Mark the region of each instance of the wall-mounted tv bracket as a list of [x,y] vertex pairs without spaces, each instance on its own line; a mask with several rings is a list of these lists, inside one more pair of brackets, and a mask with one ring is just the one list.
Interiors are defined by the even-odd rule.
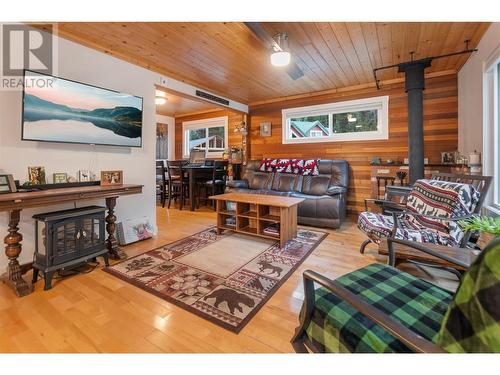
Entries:
[[404,67],[410,64],[417,64],[421,63],[421,64],[430,66],[430,64],[433,60],[447,57],[469,53],[476,52],[478,49],[470,49],[469,44],[470,46],[470,40],[465,40],[465,49],[461,51],[442,55],[437,56],[433,56],[417,60],[414,60],[415,51],[410,51],[411,59],[412,60],[400,63],[381,67],[373,69],[373,74],[377,89],[380,89],[380,81],[377,76],[377,72],[381,70],[389,69],[394,68],[398,68],[400,72],[404,71]]

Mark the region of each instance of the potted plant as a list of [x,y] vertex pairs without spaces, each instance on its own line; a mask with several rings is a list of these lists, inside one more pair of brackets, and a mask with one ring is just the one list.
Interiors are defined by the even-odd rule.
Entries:
[[475,217],[465,220],[459,221],[459,225],[466,231],[470,230],[473,231],[480,231],[480,236],[478,241],[478,245],[483,248],[496,237],[500,236],[500,217],[475,216]]

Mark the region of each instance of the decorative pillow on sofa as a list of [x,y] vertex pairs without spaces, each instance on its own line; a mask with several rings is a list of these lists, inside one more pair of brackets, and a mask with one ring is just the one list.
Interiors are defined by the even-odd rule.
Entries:
[[291,173],[291,160],[289,159],[278,159],[276,166],[276,172],[281,173]]
[[302,174],[308,176],[314,176],[319,175],[318,160],[290,159],[281,159],[263,158],[260,163],[259,170],[263,172],[272,172],[285,173]]
[[302,159],[291,159],[291,173],[298,174],[302,174],[304,166],[304,162],[306,162]]
[[303,166],[304,164],[304,160],[300,159],[278,159],[278,161],[276,167],[276,172],[283,173],[303,174],[302,173]]
[[279,159],[265,158],[263,160],[262,158],[260,165],[259,170],[265,172],[273,172],[277,165]]
[[259,170],[265,172],[267,167],[267,162],[271,159],[263,158],[260,163]]
[[304,165],[302,169],[302,175],[307,176],[315,176],[319,175],[318,162],[318,160],[314,159],[309,159],[311,160],[306,160],[304,161]]

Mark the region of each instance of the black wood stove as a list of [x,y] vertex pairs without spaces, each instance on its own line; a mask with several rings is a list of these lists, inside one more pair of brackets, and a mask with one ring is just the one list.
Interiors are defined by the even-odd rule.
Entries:
[[108,251],[105,244],[105,208],[97,206],[86,207],[34,215],[36,226],[35,240],[36,246],[33,265],[33,284],[37,281],[39,272],[44,273],[45,285],[44,290],[51,289],[53,276],[56,271],[68,269],[98,256],[103,256],[106,266],[108,266]]

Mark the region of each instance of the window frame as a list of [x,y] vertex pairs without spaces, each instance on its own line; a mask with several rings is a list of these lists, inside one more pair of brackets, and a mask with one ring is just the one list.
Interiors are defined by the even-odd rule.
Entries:
[[[389,135],[389,117],[388,112],[389,96],[374,97],[310,106],[283,109],[282,112],[282,144],[318,143],[331,142],[356,141],[377,140],[387,140]],[[329,119],[329,129],[333,129],[333,114],[369,110],[373,110],[377,110],[377,131],[358,132],[346,133],[334,133],[325,137],[314,137],[292,138],[289,123],[292,118],[297,118],[324,115],[328,115]]]
[[494,136],[496,149],[495,148],[494,159],[495,164],[494,171],[498,172],[493,174],[495,179],[496,179],[495,188],[494,206],[500,211],[500,60],[499,58],[497,65],[495,80],[494,84],[495,86],[495,91],[494,95],[495,105],[494,132],[495,132]]
[[493,177],[494,181],[493,185],[494,189],[493,202],[493,206],[500,212],[500,140],[500,59],[498,59],[494,68],[493,87],[493,111],[494,115],[493,121],[494,143],[493,172]]
[[[228,146],[228,116],[223,116],[221,117],[217,117],[197,120],[187,121],[182,121],[182,152],[183,158],[189,158],[190,149],[189,148],[189,139],[188,132],[191,130],[202,129],[206,129],[208,138],[208,129],[211,128],[224,126],[224,145],[226,149]],[[222,158],[224,151],[211,152],[207,150],[206,155],[207,158]]]
[[500,147],[499,143],[500,141],[500,46],[489,56],[491,57],[483,64],[483,159],[483,174],[493,176],[492,185],[485,201],[485,210],[491,214],[496,215],[500,215]]

